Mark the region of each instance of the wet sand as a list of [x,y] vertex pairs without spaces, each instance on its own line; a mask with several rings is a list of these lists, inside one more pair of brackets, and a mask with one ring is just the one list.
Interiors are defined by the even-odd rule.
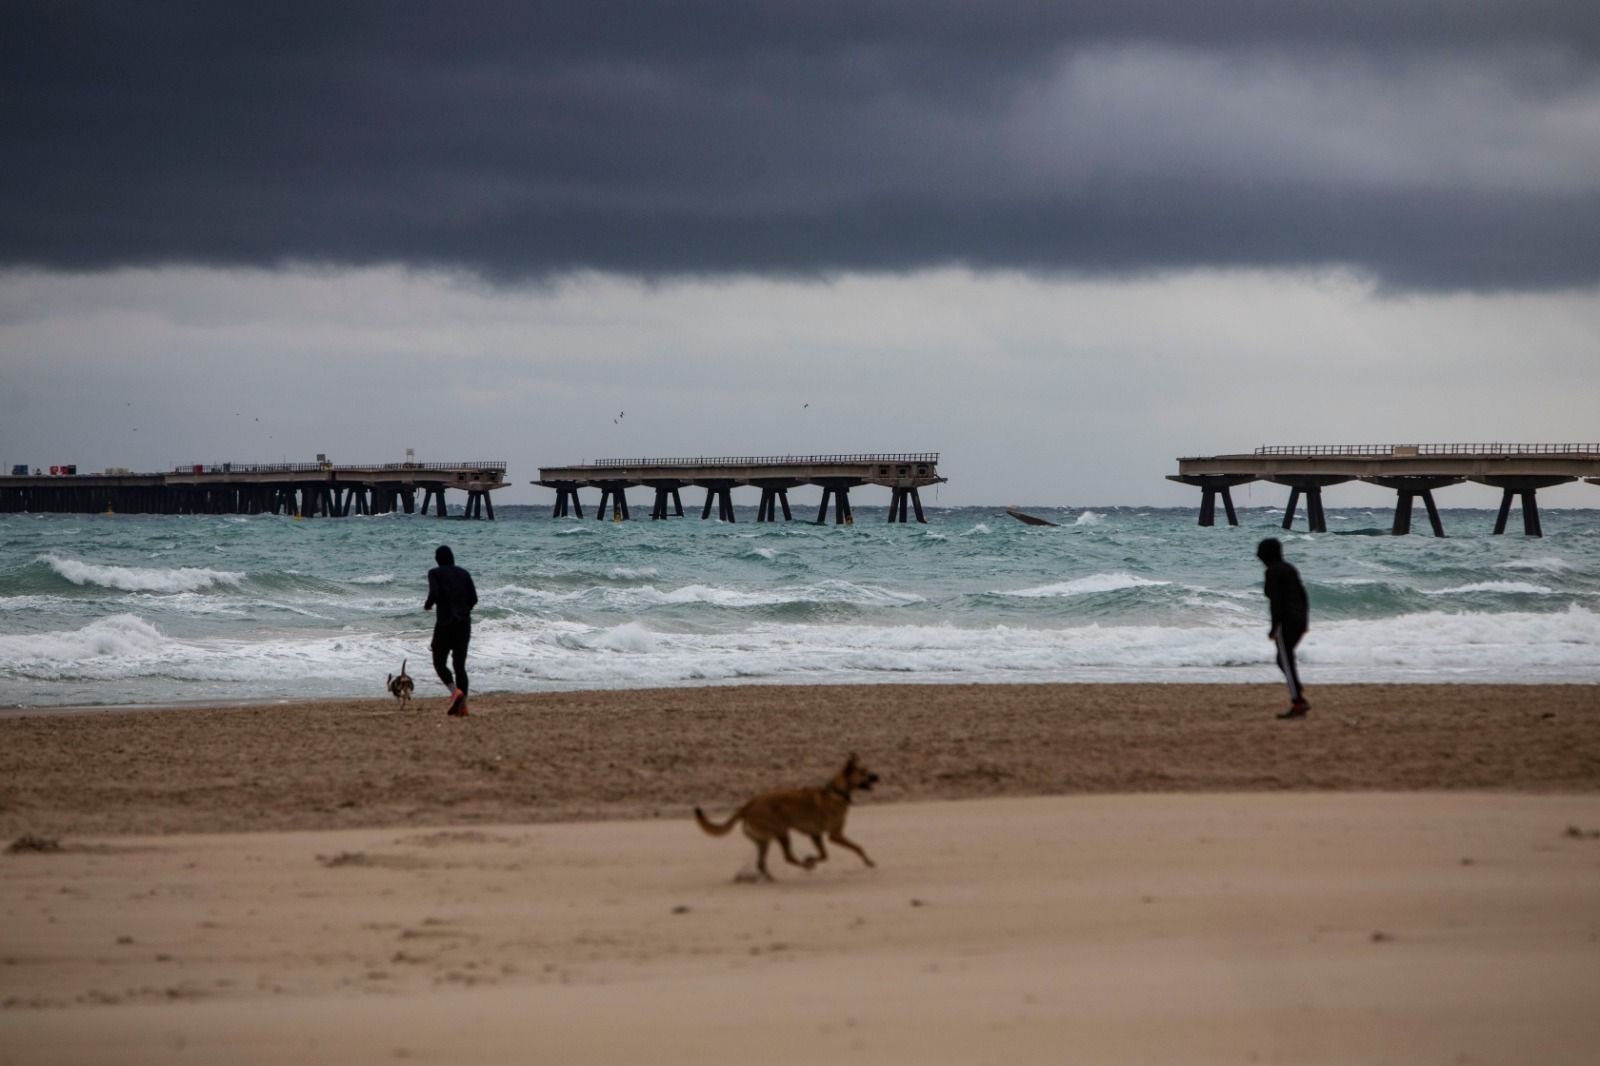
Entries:
[[[0,1063],[703,1063],[708,1061],[928,1063],[1593,1062],[1600,1050],[1600,691],[1592,687],[1324,686],[1307,721],[1276,722],[1280,690],[1267,685],[747,688],[485,697],[468,720],[445,720],[436,698],[402,712],[384,702],[18,716],[0,720],[0,823],[17,849],[0,855]],[[775,884],[747,883],[753,849],[740,835],[709,839],[687,818],[695,802],[722,813],[759,787],[818,782],[853,748],[885,781],[851,809],[849,832],[879,863],[871,870],[841,848],[811,873],[775,862]]]

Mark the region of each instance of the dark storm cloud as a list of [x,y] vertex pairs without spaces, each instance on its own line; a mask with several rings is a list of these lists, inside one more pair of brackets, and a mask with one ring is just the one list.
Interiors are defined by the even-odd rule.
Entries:
[[1357,267],[1399,288],[1544,288],[1600,281],[1600,25],[1591,2],[1113,3],[1012,2],[588,4],[84,4],[10,2],[0,14],[0,265],[68,270],[174,263],[233,265],[402,263],[464,268],[507,280],[590,268],[646,275],[904,270],[947,264],[1094,275],[1199,267]]

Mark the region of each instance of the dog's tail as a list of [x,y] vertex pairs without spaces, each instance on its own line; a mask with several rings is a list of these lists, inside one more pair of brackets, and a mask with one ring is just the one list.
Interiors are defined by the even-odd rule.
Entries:
[[745,808],[741,807],[731,815],[725,822],[718,824],[710,821],[701,808],[697,806],[694,810],[694,815],[697,823],[704,832],[713,836],[724,836],[738,823],[745,813]]
[[408,662],[408,659],[403,659],[402,668],[400,672],[401,676],[406,674],[406,666]]

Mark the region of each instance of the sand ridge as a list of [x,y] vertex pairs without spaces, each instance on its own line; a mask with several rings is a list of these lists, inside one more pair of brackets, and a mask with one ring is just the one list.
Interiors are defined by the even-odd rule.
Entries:
[[445,719],[442,698],[421,698],[401,712],[392,699],[169,710],[19,714],[0,718],[0,837],[253,831],[400,825],[428,826],[686,816],[694,804],[721,811],[764,788],[822,783],[853,749],[884,779],[871,804],[933,799],[1133,792],[1489,789],[1575,792],[1600,790],[1600,686],[1359,685],[1313,687],[1314,712],[1305,722],[1279,722],[1281,685],[1018,685],[751,686],[480,696],[469,719]]

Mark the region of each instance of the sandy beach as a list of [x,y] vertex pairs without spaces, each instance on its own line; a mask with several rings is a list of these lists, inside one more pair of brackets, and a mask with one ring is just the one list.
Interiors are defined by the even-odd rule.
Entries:
[[[16,714],[0,719],[0,826],[14,850],[0,856],[0,1062],[703,1062],[738,1055],[769,1062],[1593,1062],[1600,1043],[1600,691],[1586,686],[1322,686],[1309,720],[1276,722],[1277,686],[758,687],[483,697],[468,720],[443,719],[438,700],[168,710]],[[849,831],[878,861],[876,870],[839,851],[812,873],[776,863],[777,884],[741,883],[754,851],[742,837],[706,838],[687,817],[694,803],[720,814],[760,787],[820,783],[850,749],[885,778],[852,812]]]

